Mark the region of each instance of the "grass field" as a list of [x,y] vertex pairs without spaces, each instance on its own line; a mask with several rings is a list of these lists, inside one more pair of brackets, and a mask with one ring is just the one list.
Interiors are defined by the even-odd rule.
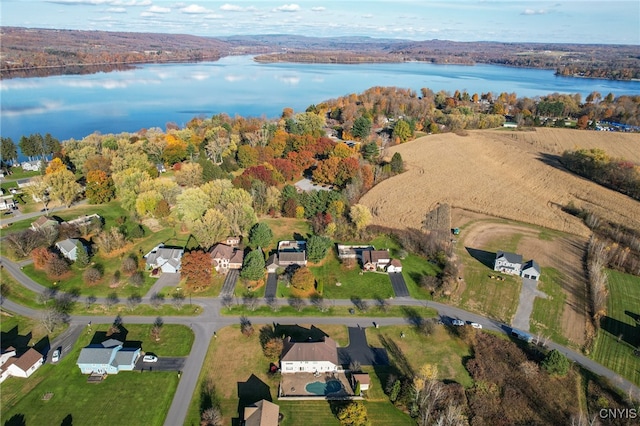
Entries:
[[[364,311],[348,306],[331,306],[330,304],[325,312],[320,312],[319,309],[310,302],[305,300],[302,309],[298,310],[289,305],[289,300],[281,300],[275,310],[267,306],[259,306],[254,310],[250,310],[241,304],[230,308],[224,308],[220,311],[222,315],[239,316],[273,316],[277,317],[294,316],[304,317],[315,316],[322,316],[326,317],[335,316],[345,316],[352,315],[356,317],[404,317],[408,315],[403,306],[390,306],[383,308],[377,304],[368,306]],[[420,307],[412,307],[416,313],[420,314],[423,318],[432,318],[438,315],[437,310],[432,308]],[[349,311],[353,308],[353,314]]]
[[539,334],[550,337],[555,342],[565,345],[569,343],[562,330],[562,317],[566,296],[561,287],[561,275],[555,268],[542,268],[542,276],[545,278],[538,283],[538,289],[544,292],[549,297],[545,299],[535,297],[533,309],[530,320],[530,331],[534,334]]
[[640,385],[640,356],[634,356],[633,350],[640,346],[640,326],[636,321],[640,316],[640,277],[609,270],[608,274],[609,280],[609,293],[607,318],[601,320],[601,328],[598,333],[591,357],[598,362],[623,376],[637,385]]
[[[155,425],[162,424],[172,400],[178,383],[177,375],[173,372],[155,372],[151,373],[125,372],[110,376],[100,384],[88,384],[75,363],[81,349],[89,343],[93,335],[82,335],[71,353],[55,365],[45,364],[28,379],[9,378],[2,385],[2,422],[23,416],[24,424],[30,425],[61,424],[65,418],[73,424],[107,425],[124,422],[128,424]],[[149,334],[149,325],[125,325],[128,330],[127,340],[139,340],[143,342],[143,349],[167,356],[183,356],[188,354],[193,340],[193,334],[187,327],[168,325],[163,326],[161,341],[152,343]],[[42,400],[42,396],[50,391],[53,395],[49,401]],[[95,330],[106,330],[108,325],[94,325]]]

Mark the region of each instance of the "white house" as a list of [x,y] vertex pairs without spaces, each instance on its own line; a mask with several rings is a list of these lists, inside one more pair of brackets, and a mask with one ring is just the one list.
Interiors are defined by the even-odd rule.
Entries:
[[[19,357],[15,357],[15,356],[8,358],[0,368],[0,383],[10,376],[26,378],[30,377],[44,362],[44,356],[32,348],[31,348]],[[13,350],[13,354],[15,355],[15,350]]]
[[25,171],[39,171],[42,165],[42,161],[40,160],[34,160],[32,161],[26,161],[21,163],[21,168]]
[[326,336],[323,341],[309,342],[292,342],[291,337],[287,337],[285,341],[282,355],[280,360],[281,372],[285,374],[304,372],[309,373],[335,372],[341,369],[338,359],[337,346],[336,341]]
[[[60,252],[63,256],[72,261],[76,261],[78,254],[78,244],[80,240],[72,238],[70,238],[60,241],[55,244],[56,247]],[[81,247],[86,251],[86,247],[82,244]]]
[[540,266],[533,260],[529,260],[531,261],[526,262],[522,268],[521,274],[523,278],[532,279],[538,281],[540,277],[541,272],[540,271]]
[[14,200],[12,195],[8,196],[0,197],[0,211],[9,210],[15,209],[16,205],[15,200]]
[[402,265],[400,261],[396,259],[392,259],[390,263],[388,265],[386,270],[390,273],[394,273],[401,272],[402,270]]
[[520,275],[522,266],[522,256],[514,253],[505,252],[499,250],[496,255],[494,266],[494,270],[500,272],[513,275]]
[[141,348],[123,348],[123,343],[114,339],[109,339],[100,344],[93,344],[86,347],[81,350],[77,363],[83,374],[99,373],[116,374],[121,371],[132,371],[140,355]]
[[164,273],[175,273],[179,272],[181,265],[181,258],[184,253],[184,250],[180,248],[165,248],[163,244],[157,246],[144,256],[146,260],[146,265],[148,269],[159,269]]

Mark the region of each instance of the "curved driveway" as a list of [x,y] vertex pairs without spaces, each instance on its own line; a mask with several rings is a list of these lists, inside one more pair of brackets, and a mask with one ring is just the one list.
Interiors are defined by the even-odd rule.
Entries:
[[[184,424],[188,411],[191,398],[197,386],[198,377],[206,356],[210,340],[216,331],[226,326],[239,323],[239,318],[220,315],[221,304],[219,298],[193,298],[193,302],[203,307],[203,313],[195,317],[173,316],[162,318],[166,324],[178,324],[189,326],[194,330],[195,337],[190,355],[187,357],[180,381],[164,424],[170,426]],[[415,320],[408,309],[406,318],[344,317],[251,317],[253,324],[266,324],[275,322],[286,323],[310,323],[319,325],[328,324],[343,325],[351,327],[369,327],[375,322],[380,325],[413,325]],[[509,335],[512,326],[452,306],[430,301],[423,301],[407,298],[402,300],[389,299],[388,304],[402,306],[423,306],[436,309],[442,319],[460,319],[467,322],[477,322],[483,325],[484,329]],[[628,394],[640,395],[640,388],[616,373],[579,353],[551,341],[547,346],[563,353],[572,361],[607,379]],[[2,273],[9,273],[21,284],[35,292],[42,292],[46,288],[27,277],[20,269],[20,265],[0,256],[3,268]],[[113,316],[71,316],[70,321],[72,326],[84,326],[91,321],[96,324],[113,322]],[[3,308],[23,316],[38,318],[39,311],[19,305],[9,300],[2,300]],[[122,322],[133,324],[152,324],[156,317],[124,316]],[[329,306],[353,306],[351,300],[329,300]],[[370,300],[367,305],[375,306],[378,301]],[[150,298],[144,297],[141,303],[148,303]],[[98,299],[96,303],[101,303],[102,299]],[[85,301],[82,296],[78,301]]]

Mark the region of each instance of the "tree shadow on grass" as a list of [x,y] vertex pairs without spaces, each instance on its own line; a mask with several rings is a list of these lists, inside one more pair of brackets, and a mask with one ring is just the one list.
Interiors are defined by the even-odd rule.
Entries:
[[12,345],[16,350],[17,353],[23,352],[27,349],[30,342],[32,338],[32,334],[33,333],[29,332],[25,335],[20,335],[18,327],[17,325],[8,331],[0,333],[0,339],[3,348],[7,348]]
[[4,426],[26,426],[26,420],[24,415],[22,414],[15,414],[9,419],[4,423]]
[[[640,326],[637,322],[633,325],[627,323],[608,316],[603,316],[600,321],[601,328],[615,337],[620,341],[622,341],[630,345],[635,349],[640,345]],[[629,311],[624,312],[636,321],[640,316]]]
[[252,373],[246,382],[237,382],[237,392],[239,400],[237,411],[240,418],[244,418],[244,408],[264,399],[272,403],[272,398],[269,385],[268,385]]
[[469,247],[464,247],[470,255],[484,265],[492,270],[493,270],[495,263],[496,253]]

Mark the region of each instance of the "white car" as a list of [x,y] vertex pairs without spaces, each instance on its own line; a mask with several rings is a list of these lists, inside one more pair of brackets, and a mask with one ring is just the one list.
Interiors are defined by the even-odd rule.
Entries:
[[145,362],[154,363],[158,361],[158,360],[157,356],[153,355],[145,355],[143,358],[143,362]]
[[51,359],[53,363],[55,363],[59,361],[60,355],[60,351],[61,350],[57,349],[53,352]]
[[475,322],[471,322],[470,325],[474,328],[478,329],[482,329],[483,328],[481,324]]
[[457,326],[462,326],[464,325],[464,321],[458,319],[454,319],[453,321],[452,319],[452,325]]

